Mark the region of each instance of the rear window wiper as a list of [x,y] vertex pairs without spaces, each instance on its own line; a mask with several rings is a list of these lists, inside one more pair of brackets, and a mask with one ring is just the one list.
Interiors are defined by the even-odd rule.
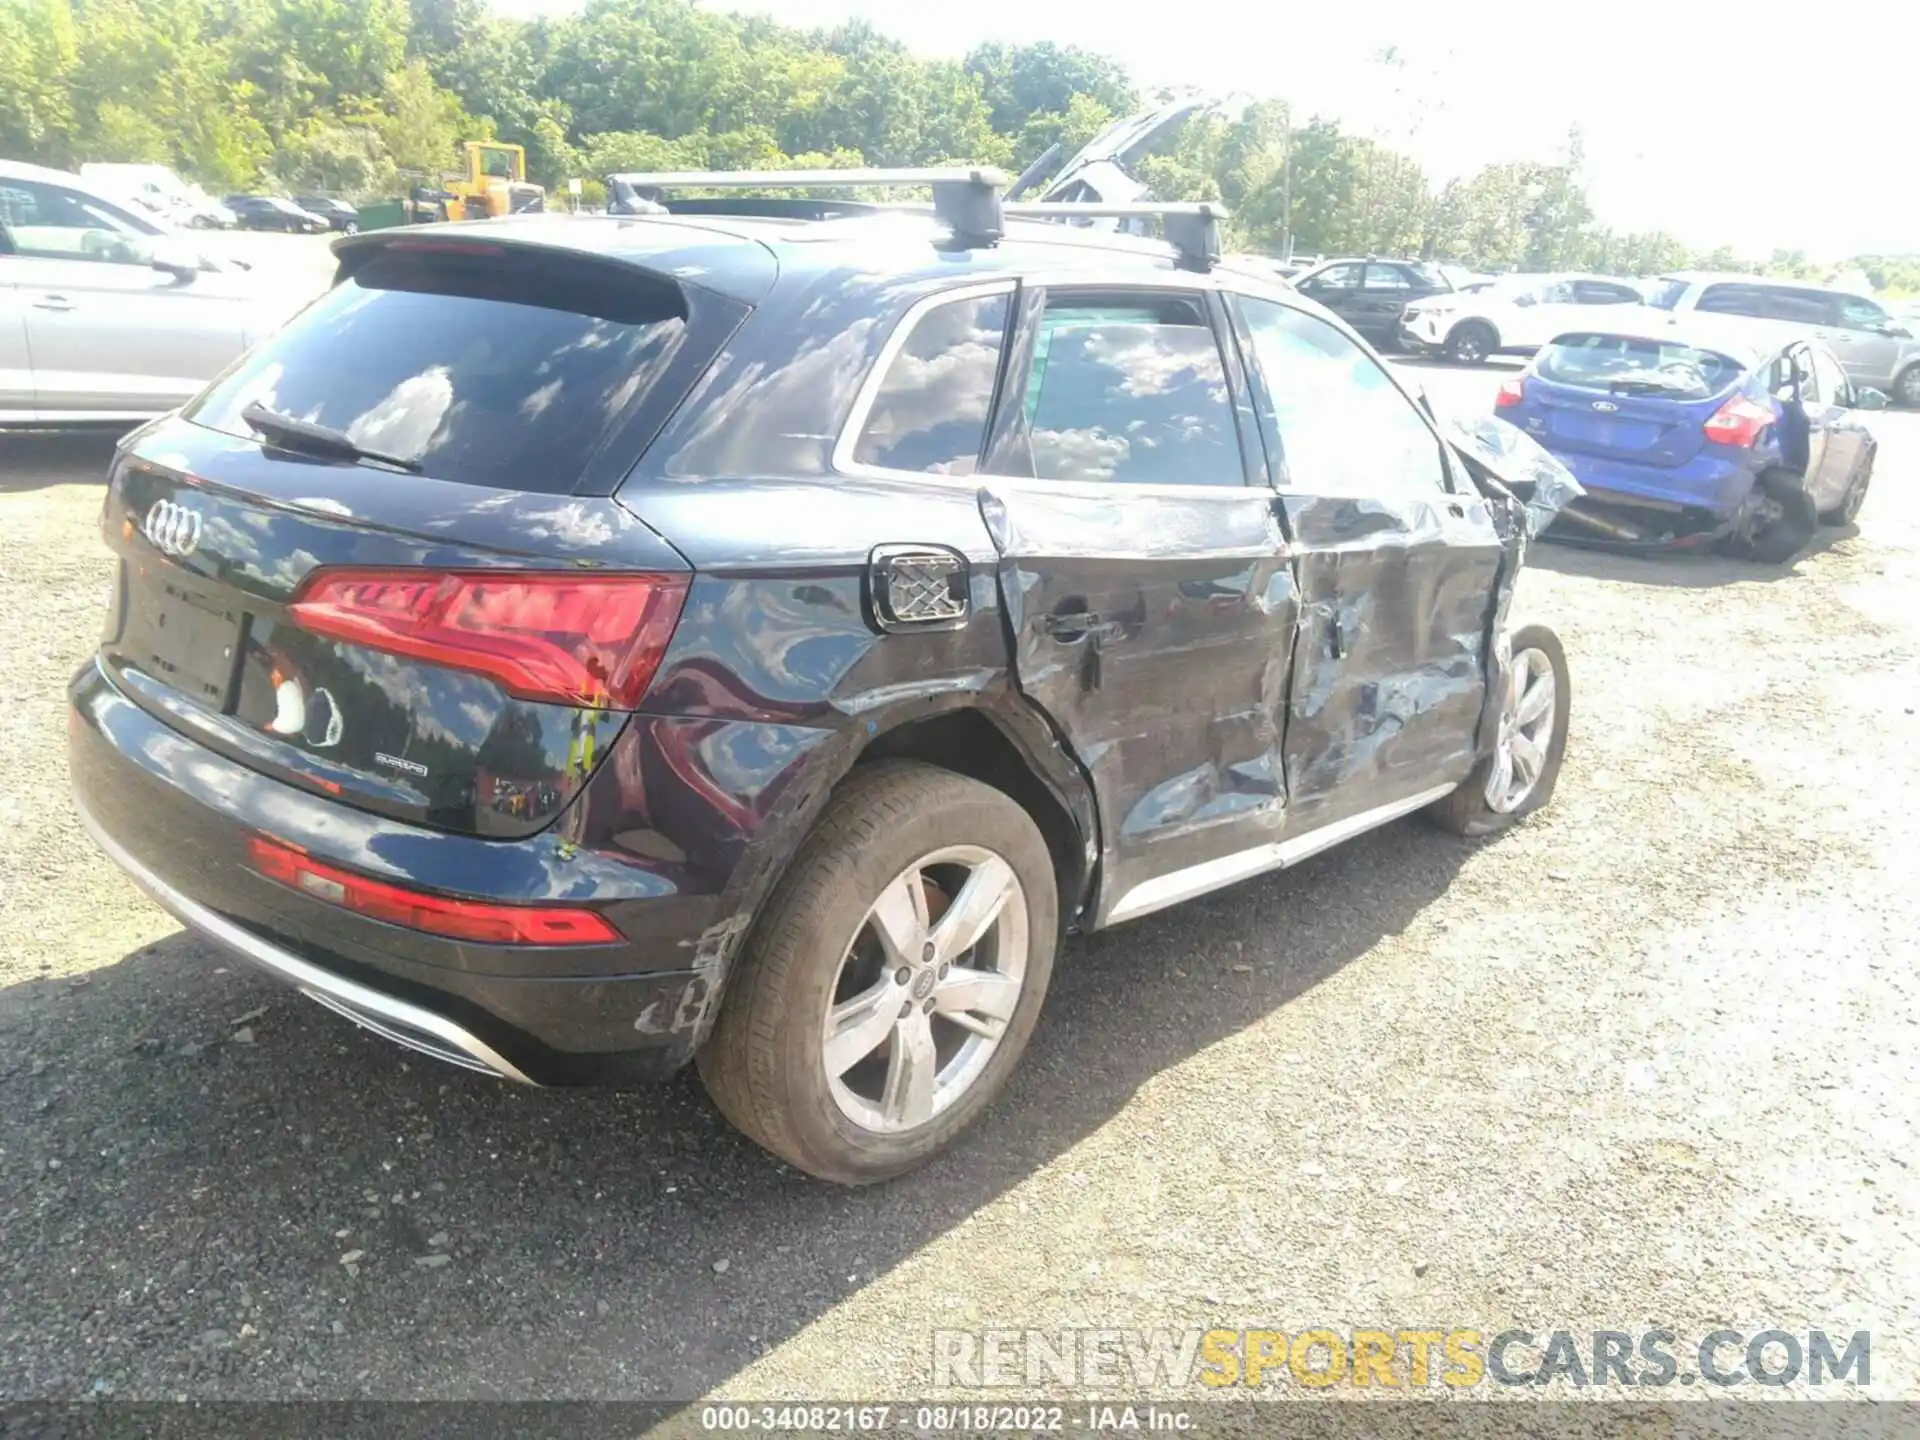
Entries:
[[343,431],[275,412],[255,401],[248,404],[241,410],[241,417],[250,427],[286,449],[315,455],[369,461],[417,474],[424,469],[419,461],[360,446]]

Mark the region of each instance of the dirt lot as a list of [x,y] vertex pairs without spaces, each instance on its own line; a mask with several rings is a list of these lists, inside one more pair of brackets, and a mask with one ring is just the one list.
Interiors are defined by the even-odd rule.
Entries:
[[[690,1080],[633,1095],[526,1092],[406,1056],[180,933],[92,850],[66,805],[61,686],[92,644],[108,570],[96,535],[102,445],[14,441],[0,448],[0,608],[11,627],[0,685],[0,743],[16,778],[0,791],[0,1396],[491,1397],[907,1396],[929,1391],[929,1331],[980,1326],[1473,1327],[1873,1332],[1871,1394],[1920,1397],[1920,1192],[1916,1187],[1920,805],[1920,414],[1876,417],[1883,457],[1859,530],[1832,533],[1790,569],[1540,552],[1523,606],[1561,627],[1575,670],[1574,744],[1552,811],[1481,847],[1405,822],[1287,872],[1068,947],[1028,1063],[1002,1106],[944,1163],[876,1192],[831,1191],[780,1168],[723,1129]],[[1424,370],[1441,402],[1487,402],[1489,374]]]

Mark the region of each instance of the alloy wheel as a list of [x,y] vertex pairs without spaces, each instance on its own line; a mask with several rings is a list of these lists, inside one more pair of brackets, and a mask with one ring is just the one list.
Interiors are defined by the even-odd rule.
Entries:
[[1004,859],[981,846],[951,846],[932,852],[904,867],[881,891],[846,950],[823,1023],[823,1062],[832,1095],[843,1115],[871,1132],[893,1133],[917,1128],[949,1108],[979,1080],[1013,1016],[1022,992],[1028,947],[1028,908],[1020,881]]
[[1527,649],[1512,656],[1500,717],[1494,762],[1487,779],[1485,795],[1488,807],[1499,814],[1513,813],[1531,796],[1545,770],[1552,745],[1556,695],[1554,672],[1548,656],[1539,649]]

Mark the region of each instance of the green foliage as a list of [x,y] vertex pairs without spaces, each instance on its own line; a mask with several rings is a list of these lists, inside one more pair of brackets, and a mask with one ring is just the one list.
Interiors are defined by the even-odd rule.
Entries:
[[[963,161],[1023,168],[1057,142],[1066,156],[1143,101],[1126,70],[1108,57],[1070,45],[983,43],[958,62],[920,57],[864,20],[812,32],[683,0],[593,0],[564,18],[523,21],[493,13],[487,0],[0,0],[0,154],[67,167],[88,160],[159,161],[217,188],[267,183],[368,197],[394,192],[404,171],[446,172],[462,139],[494,136],[526,147],[531,178],[561,192],[578,176],[589,204],[613,170],[883,166]],[[1698,255],[1664,232],[1620,234],[1597,222],[1583,182],[1583,138],[1574,130],[1557,160],[1496,162],[1436,188],[1408,154],[1321,116],[1297,126],[1284,100],[1252,102],[1235,116],[1196,115],[1140,162],[1141,177],[1164,199],[1221,199],[1233,212],[1228,243],[1239,250],[1418,254],[1486,269],[1585,269],[1645,275],[1686,265],[1827,279],[1835,271],[1794,250],[1747,262],[1726,247]],[[1891,293],[1920,292],[1920,255],[1860,256],[1845,265]],[[1403,70],[1405,61],[1389,46],[1380,63]]]

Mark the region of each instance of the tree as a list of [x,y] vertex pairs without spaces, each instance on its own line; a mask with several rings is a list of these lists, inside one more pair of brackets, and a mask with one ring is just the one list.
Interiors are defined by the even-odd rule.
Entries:
[[77,60],[77,32],[67,0],[0,0],[0,154],[64,163],[68,158],[73,118],[71,83]]

